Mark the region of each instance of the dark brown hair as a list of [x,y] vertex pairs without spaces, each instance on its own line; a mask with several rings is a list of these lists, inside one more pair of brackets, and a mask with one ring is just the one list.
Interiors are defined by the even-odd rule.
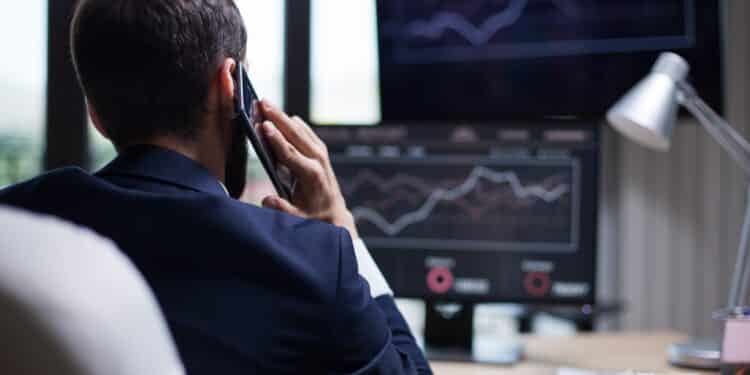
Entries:
[[232,0],[83,0],[78,4],[72,23],[71,39],[72,57],[81,86],[113,142],[117,145],[126,145],[156,135],[174,135],[192,138],[198,126],[198,116],[204,107],[212,74],[226,57],[244,60],[247,36],[241,14]]

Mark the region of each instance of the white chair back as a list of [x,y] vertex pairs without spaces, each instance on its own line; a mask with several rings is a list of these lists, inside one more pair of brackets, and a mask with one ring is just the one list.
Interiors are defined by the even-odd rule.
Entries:
[[165,321],[152,292],[141,275],[113,243],[89,231],[50,217],[39,216],[0,206],[0,374],[29,375],[142,375],[147,374],[184,375],[184,370]]

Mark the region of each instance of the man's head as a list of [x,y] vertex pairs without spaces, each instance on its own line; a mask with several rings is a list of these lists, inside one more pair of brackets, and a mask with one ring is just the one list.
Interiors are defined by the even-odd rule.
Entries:
[[[202,142],[199,136],[206,132],[206,118],[227,120],[231,110],[231,72],[234,68],[234,62],[244,60],[247,37],[242,17],[233,0],[81,0],[77,8],[72,25],[71,41],[73,61],[98,129],[120,149],[133,144],[147,143],[156,137]],[[243,153],[237,147],[245,148],[244,137],[241,142],[235,134],[213,143],[222,143],[228,153]],[[238,180],[242,170],[227,171],[227,179],[234,175]],[[227,160],[227,164],[242,164],[242,160]],[[229,159],[238,159],[230,155],[223,155]]]

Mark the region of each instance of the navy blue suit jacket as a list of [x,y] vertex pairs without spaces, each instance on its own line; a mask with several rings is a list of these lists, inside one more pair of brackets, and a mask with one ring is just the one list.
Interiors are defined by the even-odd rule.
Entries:
[[307,220],[244,204],[229,197],[215,177],[197,163],[177,153],[152,146],[136,146],[127,150],[95,176],[73,167],[57,170],[0,192],[0,202],[37,212],[54,215],[90,228],[115,241],[143,273],[155,291],[189,374],[399,374],[430,373],[429,367],[391,297],[371,298],[367,282],[359,276],[351,238],[347,231],[321,222]]

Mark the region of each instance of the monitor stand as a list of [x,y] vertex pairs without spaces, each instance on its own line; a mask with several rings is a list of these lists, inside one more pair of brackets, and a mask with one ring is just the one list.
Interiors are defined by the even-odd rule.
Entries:
[[433,302],[428,301],[425,308],[426,313],[424,330],[425,350],[428,359],[434,361],[466,361],[492,364],[509,365],[519,362],[523,356],[523,345],[519,342],[484,345],[478,343],[474,336],[474,322],[475,304],[467,303]]

